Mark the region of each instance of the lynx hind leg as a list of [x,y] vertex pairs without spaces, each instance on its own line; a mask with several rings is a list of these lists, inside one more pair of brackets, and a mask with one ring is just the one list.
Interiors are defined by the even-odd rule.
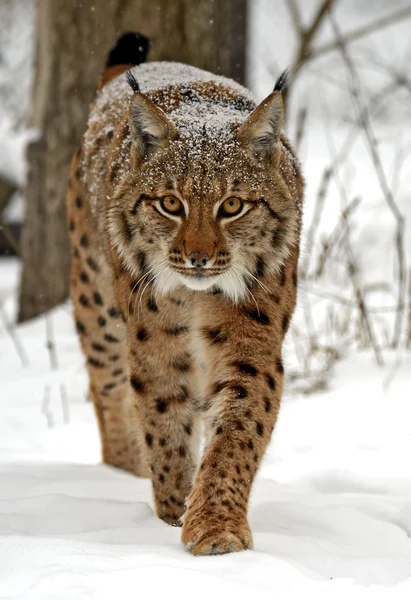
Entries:
[[96,244],[87,199],[80,182],[75,179],[77,170],[73,160],[71,183],[67,197],[67,206],[71,252],[70,290],[73,303],[76,327],[86,361],[90,382],[90,392],[95,408],[101,436],[103,460],[107,463],[127,470],[141,476],[148,476],[144,456],[139,443],[137,430],[129,413],[130,387],[127,376],[126,355],[126,330],[116,305],[112,284],[111,268]]
[[128,471],[140,477],[150,477],[143,448],[141,447],[138,435],[138,427],[133,422],[133,418],[129,410],[129,405],[127,401],[127,395],[131,393],[128,383],[123,383],[114,390],[110,390],[109,394],[103,394],[95,389],[92,384],[89,389],[94,405],[100,431],[103,461],[108,464]]

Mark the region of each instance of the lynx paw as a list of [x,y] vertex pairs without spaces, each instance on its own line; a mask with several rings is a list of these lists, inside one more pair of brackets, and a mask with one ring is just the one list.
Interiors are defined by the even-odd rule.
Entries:
[[188,513],[184,518],[182,534],[182,541],[190,552],[194,555],[209,555],[222,554],[241,551],[253,548],[253,543],[251,531],[246,520],[241,517],[229,516],[225,514],[211,514],[207,513],[197,513],[192,516]]

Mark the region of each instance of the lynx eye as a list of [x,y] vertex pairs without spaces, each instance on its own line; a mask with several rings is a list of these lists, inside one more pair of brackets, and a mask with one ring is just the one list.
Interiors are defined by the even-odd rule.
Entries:
[[219,217],[222,218],[227,217],[225,218],[236,216],[242,211],[244,204],[242,200],[236,197],[230,197],[223,202],[219,209],[218,214]]
[[169,195],[162,198],[160,202],[161,208],[166,212],[170,214],[179,216],[183,214],[183,205],[181,201],[177,198],[173,196]]

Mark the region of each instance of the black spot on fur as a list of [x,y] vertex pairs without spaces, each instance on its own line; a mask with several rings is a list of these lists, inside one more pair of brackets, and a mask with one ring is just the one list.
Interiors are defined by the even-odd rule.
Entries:
[[80,304],[84,307],[88,307],[89,305],[89,299],[83,293],[81,296],[80,294],[79,300]]
[[186,448],[184,446],[180,446],[178,450],[179,454],[182,458],[186,457]]
[[192,429],[191,424],[187,423],[183,426],[185,431],[188,435],[191,435],[192,431]]
[[264,404],[265,412],[270,412],[271,408],[271,403],[270,399],[266,397],[265,399],[264,397]]
[[226,382],[219,382],[215,383],[212,392],[212,394],[215,395],[219,393],[224,389],[230,385],[230,382],[224,381]]
[[264,430],[263,424],[259,422],[257,422],[256,425],[256,431],[259,436],[263,436]]
[[120,341],[119,339],[112,335],[107,333],[107,334],[104,335],[104,338],[107,342],[112,343],[116,343]]
[[96,272],[100,271],[99,270],[99,266],[98,265],[92,257],[88,257],[86,260],[87,263],[90,269]]
[[79,240],[80,246],[84,247],[88,247],[89,243],[88,236],[85,234],[83,234],[80,238],[80,242]]
[[114,382],[110,382],[112,383],[105,384],[103,387],[104,390],[107,391],[108,391],[115,388],[117,384]]
[[99,316],[97,320],[98,324],[102,327],[106,325],[106,321],[107,322],[105,317],[101,316]]
[[130,383],[134,390],[141,393],[144,392],[145,388],[145,387],[144,383],[137,377],[135,376],[130,378]]
[[274,390],[276,386],[275,380],[274,379],[270,374],[266,373],[265,375],[267,383],[270,389]]
[[109,355],[109,359],[111,362],[115,362],[117,361],[122,357],[119,354]]
[[213,344],[223,343],[225,342],[229,339],[229,335],[227,333],[223,333],[220,329],[210,329],[206,328],[202,330],[204,334]]
[[153,298],[150,297],[147,303],[147,307],[150,311],[154,312],[158,312],[158,306],[156,302]]
[[93,299],[96,305],[102,306],[103,305],[103,301],[102,297],[100,293],[96,291],[93,295]]
[[92,357],[89,357],[87,363],[96,368],[104,368],[106,364]]
[[278,277],[280,284],[283,287],[285,285],[286,281],[286,270],[284,265],[282,265],[280,271],[278,275]]
[[104,352],[106,351],[106,347],[101,344],[94,342],[92,344],[93,351],[94,350],[97,352]]
[[248,396],[248,392],[243,386],[237,385],[235,385],[231,387],[232,391],[235,393],[238,398],[244,398]]
[[75,200],[76,207],[79,209],[82,207],[82,198],[79,196],[77,196]]
[[295,271],[292,275],[292,280],[295,287],[297,287],[298,280],[297,275],[297,274]]
[[89,282],[89,278],[87,274],[83,271],[82,271],[79,276],[80,280],[84,283],[88,283]]
[[191,369],[190,357],[185,354],[181,356],[172,361],[172,365],[176,370],[186,373],[184,372],[189,372]]
[[281,359],[278,359],[276,362],[276,368],[278,373],[283,374],[284,372],[284,367]]
[[286,333],[288,329],[289,325],[289,320],[290,322],[288,315],[284,315],[282,321],[282,328],[284,333]]
[[164,329],[167,335],[176,336],[185,333],[189,331],[189,328],[186,326],[173,325],[168,328]]
[[146,433],[145,438],[146,443],[148,447],[152,447],[153,443],[153,438],[152,434],[148,433]]
[[156,402],[156,408],[159,413],[165,413],[168,407],[168,402],[167,400],[159,399]]
[[180,389],[180,390],[175,398],[178,403],[183,403],[187,400],[189,396],[189,392],[187,387],[186,386],[182,386]]
[[249,443],[247,444],[249,449],[252,450],[254,449],[254,444],[252,440],[251,439],[247,442]]
[[69,231],[72,232],[74,231],[75,227],[74,221],[71,219],[69,223]]
[[223,429],[220,425],[216,430],[216,434],[218,434],[218,435],[222,433],[223,431]]
[[269,318],[264,312],[256,310],[250,308],[246,308],[244,311],[246,315],[247,316],[251,319],[260,324],[264,325],[268,325],[270,324],[270,320]]
[[118,318],[120,317],[120,313],[118,309],[115,307],[111,307],[108,309],[108,313],[110,317],[114,318]]
[[112,375],[116,377],[117,376],[118,376],[124,373],[123,369],[115,369],[112,373]]
[[76,328],[79,334],[86,334],[86,328],[84,324],[80,321],[77,320],[76,323]]
[[137,337],[139,341],[143,342],[148,340],[150,336],[149,335],[148,330],[147,332],[146,328],[143,327],[138,330]]
[[264,277],[266,265],[264,259],[260,256],[257,257],[257,258],[255,270],[255,276],[258,277]]
[[249,375],[253,377],[255,377],[256,376],[258,372],[256,368],[250,364],[243,362],[237,361],[233,363],[233,367],[234,366],[239,369],[242,374]]

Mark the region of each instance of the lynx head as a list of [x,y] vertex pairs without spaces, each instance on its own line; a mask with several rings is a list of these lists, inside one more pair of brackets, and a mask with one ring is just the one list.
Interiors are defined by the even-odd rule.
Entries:
[[165,294],[182,285],[197,291],[220,291],[235,301],[243,299],[258,278],[278,272],[288,257],[296,235],[296,208],[288,188],[279,173],[281,150],[280,134],[283,121],[283,105],[280,91],[276,90],[251,112],[240,103],[239,107],[206,98],[194,91],[167,115],[136,88],[129,114],[132,168],[115,189],[109,216],[109,227],[111,239],[128,270],[138,279],[145,275],[145,282],[152,281],[155,292]]

